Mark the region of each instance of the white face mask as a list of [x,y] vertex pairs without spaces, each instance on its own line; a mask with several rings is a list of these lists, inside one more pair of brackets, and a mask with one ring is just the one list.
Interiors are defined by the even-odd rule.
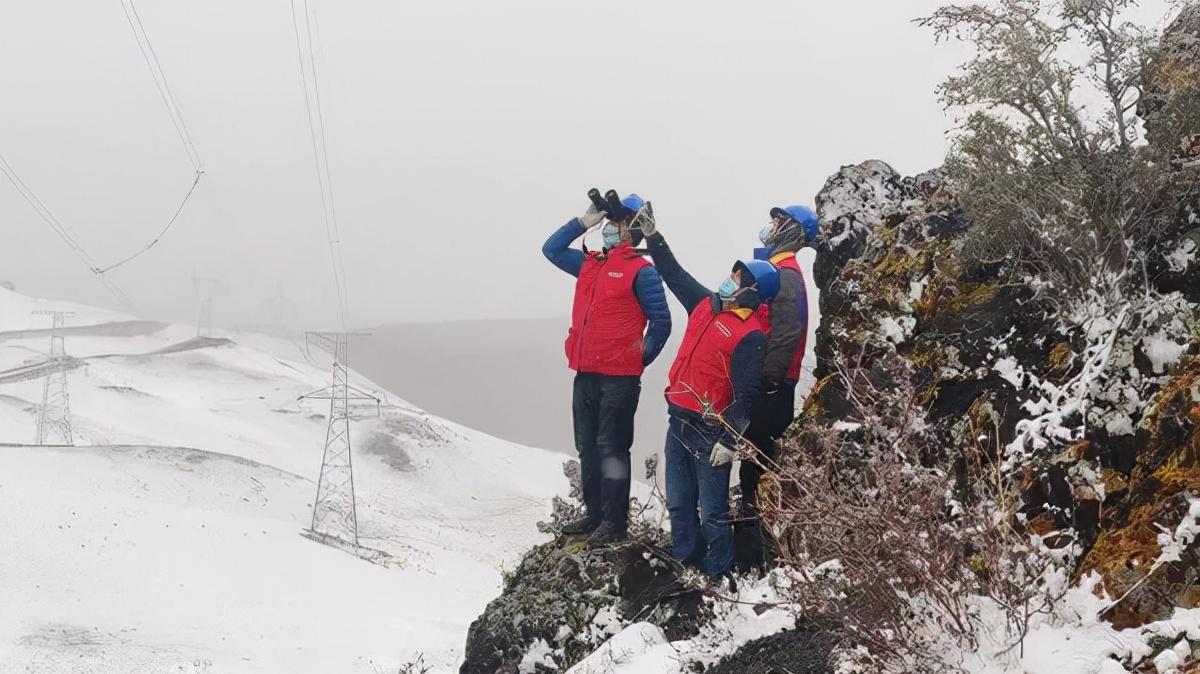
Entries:
[[618,227],[610,223],[606,223],[601,231],[605,248],[614,248],[622,242],[620,231]]
[[773,229],[773,225],[765,225],[760,231],[758,235],[759,240],[763,245],[767,245],[769,239]]

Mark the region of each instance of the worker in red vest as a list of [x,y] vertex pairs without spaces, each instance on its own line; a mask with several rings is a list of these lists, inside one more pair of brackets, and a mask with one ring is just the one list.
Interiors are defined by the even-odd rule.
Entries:
[[[562,533],[569,535],[589,535],[594,543],[615,542],[626,538],[631,474],[630,451],[634,433],[634,417],[640,396],[642,371],[659,355],[671,332],[671,318],[659,273],[633,247],[642,238],[632,221],[647,203],[633,193],[622,200],[622,212],[607,214],[593,205],[552,234],[542,248],[544,256],[557,267],[576,278],[571,327],[565,345],[569,368],[575,370],[572,407],[575,442],[580,461],[582,494],[585,507],[584,516],[563,526]],[[604,247],[599,251],[570,249],[571,243],[605,221],[601,230]]]
[[779,291],[779,273],[770,263],[760,260],[738,261],[716,291],[708,289],[683,269],[650,218],[643,225],[648,250],[667,287],[690,314],[681,348],[670,370],[666,396],[669,418],[665,450],[667,504],[671,522],[672,544],[669,554],[716,580],[730,570],[734,557],[728,495],[733,452],[749,422],[749,403],[758,393],[767,332],[756,311],[762,302],[771,300]]
[[818,217],[810,207],[795,205],[770,210],[771,221],[758,233],[763,247],[755,251],[755,257],[767,260],[779,270],[780,290],[776,298],[759,309],[760,316],[767,324],[769,332],[762,370],[761,394],[751,407],[749,425],[744,435],[758,451],[757,460],[742,460],[739,470],[742,500],[737,520],[737,565],[741,571],[762,566],[765,560],[765,541],[757,513],[757,492],[763,466],[771,467],[779,454],[778,441],[795,419],[795,392],[805,351],[808,326],[808,300],[804,276],[795,254],[814,240],[818,233]]

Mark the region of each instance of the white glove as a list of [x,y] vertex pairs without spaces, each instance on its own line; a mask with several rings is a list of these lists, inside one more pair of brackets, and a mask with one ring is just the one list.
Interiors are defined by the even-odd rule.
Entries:
[[656,233],[656,225],[651,204],[647,202],[644,209],[635,220],[634,226],[640,228],[644,236],[648,237]]
[[737,453],[733,450],[718,442],[714,447],[710,455],[710,464],[715,467],[721,466],[733,462],[737,457]]
[[585,228],[590,230],[598,225],[602,222],[606,215],[605,211],[598,211],[595,206],[590,204],[584,214],[578,218]]

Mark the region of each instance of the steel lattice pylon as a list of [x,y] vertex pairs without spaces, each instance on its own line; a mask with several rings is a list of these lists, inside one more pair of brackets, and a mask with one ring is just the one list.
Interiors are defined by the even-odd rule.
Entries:
[[197,337],[212,337],[212,313],[213,301],[210,297],[200,300],[199,314],[197,324]]
[[63,326],[66,318],[72,316],[72,312],[50,311],[34,311],[35,315],[52,315],[52,326],[49,361],[53,366],[45,375],[42,402],[38,415],[37,445],[57,444],[73,445],[73,434],[70,410],[68,383],[68,366],[63,335],[59,331]]
[[334,333],[308,333],[308,337],[316,337],[333,356],[333,371],[330,392],[330,409],[324,450],[316,497],[314,502],[311,529],[314,533],[342,540],[357,546],[357,518],[354,488],[350,433],[348,366],[348,332]]
[[212,336],[213,314],[213,297],[217,281],[213,278],[193,276],[193,282],[197,295],[198,302],[197,323],[196,337],[207,338]]

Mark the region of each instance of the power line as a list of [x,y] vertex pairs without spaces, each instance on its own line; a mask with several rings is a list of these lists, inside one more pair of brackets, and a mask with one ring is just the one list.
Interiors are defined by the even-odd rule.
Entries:
[[[328,241],[337,293],[342,330],[346,329],[347,293],[340,244],[340,237],[334,205],[332,185],[329,168],[326,140],[312,37],[312,20],[307,0],[304,0],[305,38],[301,37],[300,21],[297,13],[296,0],[290,0],[294,32],[310,133],[322,203]],[[309,70],[312,74],[312,94],[309,93]]]
[[122,7],[137,44],[179,138],[189,161],[193,166],[194,178],[178,207],[168,222],[152,240],[131,254],[108,266],[98,269],[98,273],[103,274],[121,266],[133,260],[152,249],[174,225],[196,189],[205,171],[202,162],[158,58],[138,13],[133,0],[122,0]]
[[29,187],[20,179],[4,156],[0,153],[0,170],[40,218],[51,228],[76,256],[99,280],[102,285],[117,299],[121,306],[131,313],[136,313],[136,309],[127,295],[101,273],[95,264],[93,259],[78,242],[70,231],[53,214]]
[[174,225],[195,191],[204,173],[203,164],[192,140],[183,117],[135,6],[133,0],[122,0],[123,10],[148,68],[194,171],[194,178],[179,205],[169,220],[153,239],[133,253],[108,266],[99,267],[92,256],[81,246],[70,231],[53,214],[29,187],[20,179],[4,157],[0,154],[0,170],[39,216],[89,269],[126,310],[136,314],[136,309],[128,297],[105,276],[106,272],[113,270],[137,258],[157,245]]
[[203,165],[191,137],[176,100],[171,90],[167,79],[142,23],[133,0],[122,0],[122,6],[129,24],[148,68],[151,72],[157,88],[188,157],[196,173],[200,174],[204,172]]
[[304,0],[304,4],[307,27],[308,52],[313,82],[313,89],[320,132],[321,146],[321,161],[325,170],[325,179],[328,185],[330,220],[332,227],[332,242],[331,253],[335,267],[335,273],[341,295],[343,329],[345,329],[345,305],[348,299],[340,239],[340,234],[333,197],[333,190],[328,158],[328,154],[319,83],[319,78],[314,55],[313,38],[313,25],[315,19],[308,9],[308,0]]
[[0,153],[0,169],[21,195],[35,211],[69,247],[92,272],[96,271],[94,263],[90,256],[77,242],[69,231],[49,210],[44,204],[20,178],[15,172],[5,157]]
[[108,266],[95,270],[100,274],[104,274],[129,262],[153,248],[165,235],[175,223],[190,198],[194,192],[201,178],[202,173],[196,173],[193,181],[183,200],[178,207],[171,218],[157,235],[148,243],[138,250],[117,262]]

